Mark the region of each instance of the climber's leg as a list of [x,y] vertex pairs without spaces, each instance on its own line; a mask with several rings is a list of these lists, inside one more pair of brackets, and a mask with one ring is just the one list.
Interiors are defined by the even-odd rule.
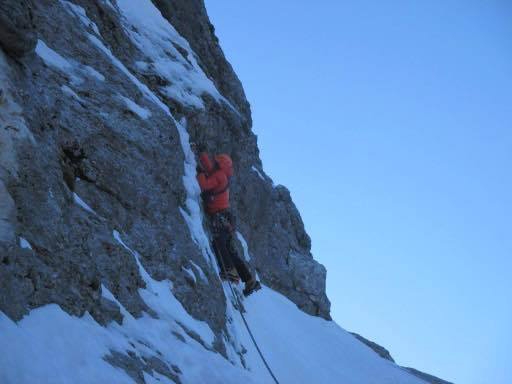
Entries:
[[230,256],[226,241],[226,235],[220,234],[213,239],[213,244],[215,252],[221,271],[226,272],[231,270],[235,267]]
[[253,279],[251,272],[247,264],[239,255],[234,245],[234,240],[232,231],[227,234],[227,240],[226,242],[230,260],[231,264],[235,267],[242,281],[245,283]]

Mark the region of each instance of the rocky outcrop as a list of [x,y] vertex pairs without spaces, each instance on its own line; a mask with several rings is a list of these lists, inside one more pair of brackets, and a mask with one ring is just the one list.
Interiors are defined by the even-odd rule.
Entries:
[[374,342],[369,340],[358,334],[353,332],[351,332],[357,339],[369,347],[374,351],[381,357],[392,362],[395,362],[388,350],[382,346]]

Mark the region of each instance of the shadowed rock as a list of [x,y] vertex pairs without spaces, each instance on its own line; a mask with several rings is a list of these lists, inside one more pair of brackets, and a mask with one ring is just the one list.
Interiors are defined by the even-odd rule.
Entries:
[[32,0],[4,0],[0,2],[0,45],[5,52],[14,57],[20,57],[32,51],[36,45],[37,39],[37,35],[32,20]]

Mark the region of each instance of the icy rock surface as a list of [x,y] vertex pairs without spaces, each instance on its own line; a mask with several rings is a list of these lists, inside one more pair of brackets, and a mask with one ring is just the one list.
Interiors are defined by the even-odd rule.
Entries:
[[[315,329],[324,341],[323,348],[339,350],[362,344],[328,320],[330,304],[325,293],[326,269],[313,259],[310,240],[287,188],[275,185],[263,170],[243,88],[223,54],[202,0],[3,0],[0,5],[0,356],[0,383],[261,383],[270,382],[242,325],[229,289],[220,282],[203,217],[190,142],[205,142],[211,151],[231,153],[235,164],[232,197],[240,250],[267,288],[260,297],[247,303],[247,312],[274,310],[298,321],[295,329],[284,323],[266,335],[269,319],[251,317],[264,343],[285,343],[270,354],[285,382],[301,382],[296,376],[286,376],[293,368],[286,362],[285,339],[276,338],[276,330],[288,328],[290,338]],[[354,374],[329,371],[322,382],[339,382],[337,374],[347,383],[414,383],[418,380],[363,348],[359,367],[375,367],[372,381],[355,366]],[[314,337],[299,348],[293,364],[306,364],[311,358],[308,343],[314,344]],[[339,345],[338,336],[347,342]]]

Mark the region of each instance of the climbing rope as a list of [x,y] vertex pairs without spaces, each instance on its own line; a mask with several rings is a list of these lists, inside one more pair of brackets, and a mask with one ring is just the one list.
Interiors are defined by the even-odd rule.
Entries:
[[[230,280],[228,278],[228,284],[230,288],[232,294],[236,301],[237,309],[240,314],[244,324],[251,339],[257,351],[269,373],[273,379],[276,384],[280,384],[269,365],[266,360],[254,336],[244,315],[242,311],[242,306],[237,294],[234,289]],[[216,246],[214,245],[218,255],[221,263],[222,270],[226,271],[224,264],[222,256]]]

